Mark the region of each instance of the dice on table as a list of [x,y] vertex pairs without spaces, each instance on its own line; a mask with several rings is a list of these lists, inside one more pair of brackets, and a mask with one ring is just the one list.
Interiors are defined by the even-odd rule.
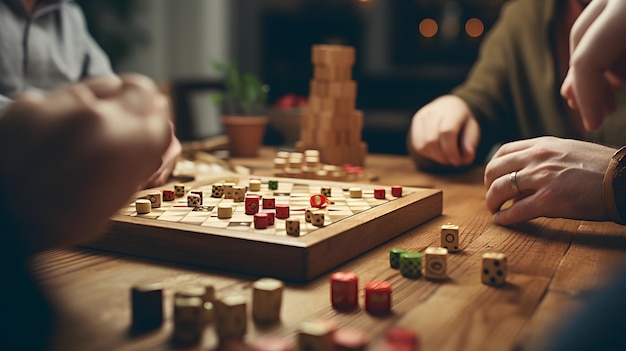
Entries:
[[441,247],[427,247],[424,253],[424,276],[429,279],[447,279],[447,261],[448,249]]
[[483,254],[482,263],[481,279],[484,284],[493,285],[503,285],[506,283],[507,265],[507,258],[505,254],[499,253],[490,252]]
[[459,251],[459,226],[450,224],[446,224],[441,226],[441,247],[445,247],[449,252],[455,252]]

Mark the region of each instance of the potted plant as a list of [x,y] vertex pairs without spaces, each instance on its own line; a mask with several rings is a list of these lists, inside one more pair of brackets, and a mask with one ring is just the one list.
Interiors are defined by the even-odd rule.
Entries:
[[241,75],[235,61],[231,60],[227,63],[215,62],[214,67],[217,71],[223,73],[225,77],[225,92],[213,95],[213,100],[223,108],[222,121],[229,140],[229,150],[232,157],[254,157],[258,154],[268,122],[265,109],[269,87],[253,74],[247,74]]

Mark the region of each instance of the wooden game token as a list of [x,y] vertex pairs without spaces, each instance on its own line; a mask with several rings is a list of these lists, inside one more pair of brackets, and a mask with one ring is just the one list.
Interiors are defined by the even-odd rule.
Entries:
[[285,223],[287,235],[296,237],[300,236],[300,221],[296,219],[287,219]]
[[265,209],[260,212],[266,214],[268,219],[268,226],[270,226],[274,225],[275,221],[275,210],[271,209]]
[[275,207],[275,198],[270,195],[268,196],[264,196],[262,200],[262,204],[264,209],[274,209]]
[[422,271],[422,254],[418,252],[405,252],[400,254],[400,266],[399,268],[402,276],[409,278],[417,278],[421,277]]
[[377,199],[385,199],[386,197],[386,192],[384,188],[378,188],[374,189],[374,197]]
[[402,186],[398,185],[395,185],[391,187],[391,192],[394,197],[402,197],[403,193],[403,189]]
[[147,214],[151,212],[151,204],[150,200],[146,199],[137,199],[135,202],[136,213],[141,214]]
[[332,196],[332,188],[328,186],[322,186],[320,189],[320,193],[328,198]]
[[249,215],[253,215],[259,212],[259,204],[260,200],[258,195],[251,194],[247,194],[245,198],[245,214]]
[[283,204],[277,204],[276,207],[276,218],[281,219],[287,219],[290,215],[290,209],[289,205]]
[[217,215],[219,219],[227,219],[232,217],[233,213],[233,207],[228,203],[219,203],[218,206],[217,211]]
[[450,224],[445,224],[441,226],[441,247],[445,247],[450,252],[459,252],[459,226]]
[[233,187],[237,185],[236,184],[231,182],[228,182],[223,184],[224,194],[224,198],[227,199],[233,199],[234,195]]
[[498,285],[505,285],[506,281],[507,269],[507,258],[505,254],[499,253],[489,252],[482,255],[482,270],[481,279],[484,284],[497,286]]
[[349,188],[349,192],[350,198],[362,198],[362,189],[358,187],[351,187],[353,188]]
[[161,207],[162,199],[162,193],[159,191],[153,191],[147,194],[145,198],[149,200],[151,203],[151,208],[157,208]]
[[395,269],[399,269],[400,267],[400,258],[401,254],[407,252],[405,249],[397,248],[394,248],[390,249],[390,256],[389,254],[390,262],[390,267]]
[[249,187],[250,191],[260,191],[261,189],[261,181],[257,179],[251,179],[249,182]]
[[328,204],[328,200],[326,196],[321,194],[315,194],[310,197],[310,203],[312,207],[318,208],[322,208],[327,206]]
[[277,190],[278,188],[278,181],[276,180],[269,180],[268,183],[268,189],[271,190]]
[[211,197],[217,198],[221,198],[223,196],[224,192],[224,188],[222,183],[216,183],[212,185],[212,190]]
[[358,276],[351,272],[335,272],[330,276],[331,302],[333,308],[340,310],[351,310],[358,307]]
[[425,278],[432,279],[447,279],[447,263],[448,249],[441,247],[427,247],[424,253],[424,274]]
[[233,189],[233,198],[234,202],[244,202],[245,197],[246,193],[246,187],[244,186],[234,186]]
[[254,227],[257,229],[265,229],[267,228],[269,223],[268,214],[264,213],[256,213],[254,216]]
[[201,199],[200,195],[191,193],[187,195],[187,206],[190,207],[196,208],[200,206],[201,204]]
[[251,344],[251,351],[295,351],[295,346],[287,340],[282,338],[267,336],[263,337],[260,337]]
[[402,350],[411,351],[419,351],[419,337],[417,333],[411,330],[406,328],[396,327],[392,327],[387,331],[385,339],[386,342],[393,345],[399,345],[403,347]]
[[280,315],[284,285],[282,281],[270,278],[262,278],[253,283],[252,304],[252,318],[258,323],[266,324],[275,323],[280,320]]
[[181,197],[185,195],[185,185],[181,183],[174,185],[175,193],[177,197]]
[[325,211],[317,210],[319,211],[313,211],[311,215],[311,224],[317,227],[323,227],[325,222]]
[[365,284],[365,310],[372,314],[388,314],[391,310],[391,299],[392,287],[390,283],[386,281],[374,280]]
[[314,208],[308,208],[306,209],[305,210],[305,221],[309,223],[311,222],[312,215],[313,211],[318,210]]
[[193,190],[189,193],[193,194],[198,195],[200,200],[200,201],[199,205],[203,205],[203,191],[199,190]]
[[303,322],[300,326],[297,338],[298,340],[298,350],[324,351],[333,350],[332,336],[333,332],[328,326],[322,323],[314,322]]
[[175,200],[176,194],[174,190],[170,189],[164,189],[163,192],[163,200],[166,201],[171,201]]
[[132,327],[133,332],[141,332],[151,330],[160,327],[163,322],[163,288],[161,284],[157,283],[150,283],[133,286],[131,292],[131,309]]

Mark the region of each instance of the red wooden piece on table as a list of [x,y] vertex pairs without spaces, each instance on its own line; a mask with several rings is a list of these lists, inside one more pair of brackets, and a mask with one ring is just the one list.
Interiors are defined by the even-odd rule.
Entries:
[[171,189],[164,189],[163,192],[163,200],[166,201],[171,201],[175,200],[176,194],[175,196],[175,191]]
[[318,208],[322,208],[326,206],[327,206],[328,202],[329,202],[326,196],[325,196],[321,194],[315,194],[310,197],[310,203],[312,207]]
[[265,209],[260,212],[263,213],[267,214],[268,218],[268,226],[270,226],[274,225],[275,221],[275,210],[269,209]]
[[406,328],[397,327],[393,327],[387,331],[386,336],[386,341],[391,344],[404,346],[407,347],[402,350],[413,351],[419,351],[419,338],[417,333],[411,330]]
[[358,276],[351,272],[335,272],[330,276],[331,284],[331,302],[333,307],[340,310],[348,310],[358,307]]
[[258,195],[248,194],[245,198],[245,213],[248,215],[253,215],[259,212],[259,197]]
[[394,197],[401,197],[403,193],[403,189],[402,186],[398,185],[396,185],[391,187],[391,192]]
[[386,197],[386,192],[384,188],[378,188],[374,189],[374,197],[377,199],[385,199]]
[[263,198],[262,202],[264,210],[265,209],[274,209],[275,207],[275,199],[272,197],[268,197],[270,198]]
[[266,229],[268,225],[268,215],[265,213],[256,213],[254,216],[254,227],[257,229]]
[[276,218],[283,219],[285,219],[289,217],[290,215],[290,209],[289,205],[281,204],[277,204],[276,207]]
[[369,282],[365,285],[365,308],[369,313],[376,314],[386,314],[391,312],[391,299],[392,287],[389,282],[385,281],[374,280]]

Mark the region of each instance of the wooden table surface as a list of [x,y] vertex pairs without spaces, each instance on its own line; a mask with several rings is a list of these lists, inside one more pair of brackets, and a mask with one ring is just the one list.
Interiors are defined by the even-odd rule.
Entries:
[[[383,317],[370,316],[363,308],[349,313],[340,313],[331,308],[329,298],[329,279],[326,275],[305,285],[286,285],[280,324],[261,328],[249,322],[246,340],[250,341],[262,335],[275,335],[294,340],[300,323],[320,317],[330,317],[341,327],[357,327],[371,334],[373,345],[392,326],[407,327],[419,333],[423,350],[536,350],[553,335],[555,329],[584,304],[582,296],[606,283],[611,275],[626,259],[626,228],[615,224],[544,218],[511,227],[494,226],[484,201],[485,189],[482,182],[483,169],[478,168],[462,174],[437,176],[417,172],[407,156],[369,155],[366,161],[366,169],[377,177],[374,183],[385,185],[398,185],[442,188],[444,195],[443,215],[351,261],[338,269],[357,272],[361,288],[365,282],[374,279],[389,280],[393,287],[393,314]],[[152,260],[72,248],[46,252],[36,257],[33,264],[35,275],[59,311],[59,320],[53,346],[59,350],[174,350],[169,341],[173,327],[171,298],[176,288],[201,277],[213,279],[219,296],[230,294],[250,294],[250,286],[255,278],[168,264]],[[422,251],[427,247],[438,245],[440,225],[447,223],[459,224],[462,252],[448,255],[449,280],[442,282],[429,281],[423,278],[413,280],[402,277],[399,271],[388,268],[389,248],[399,247]],[[131,336],[128,332],[130,321],[129,299],[131,286],[142,281],[159,281],[166,287],[166,319],[162,328],[142,336]],[[488,251],[504,252],[508,255],[509,273],[506,286],[497,289],[480,283],[481,255]],[[267,148],[258,159],[240,159],[233,162],[250,168],[255,175],[270,175],[274,150]],[[212,349],[215,342],[212,331],[208,329],[202,349]]]

